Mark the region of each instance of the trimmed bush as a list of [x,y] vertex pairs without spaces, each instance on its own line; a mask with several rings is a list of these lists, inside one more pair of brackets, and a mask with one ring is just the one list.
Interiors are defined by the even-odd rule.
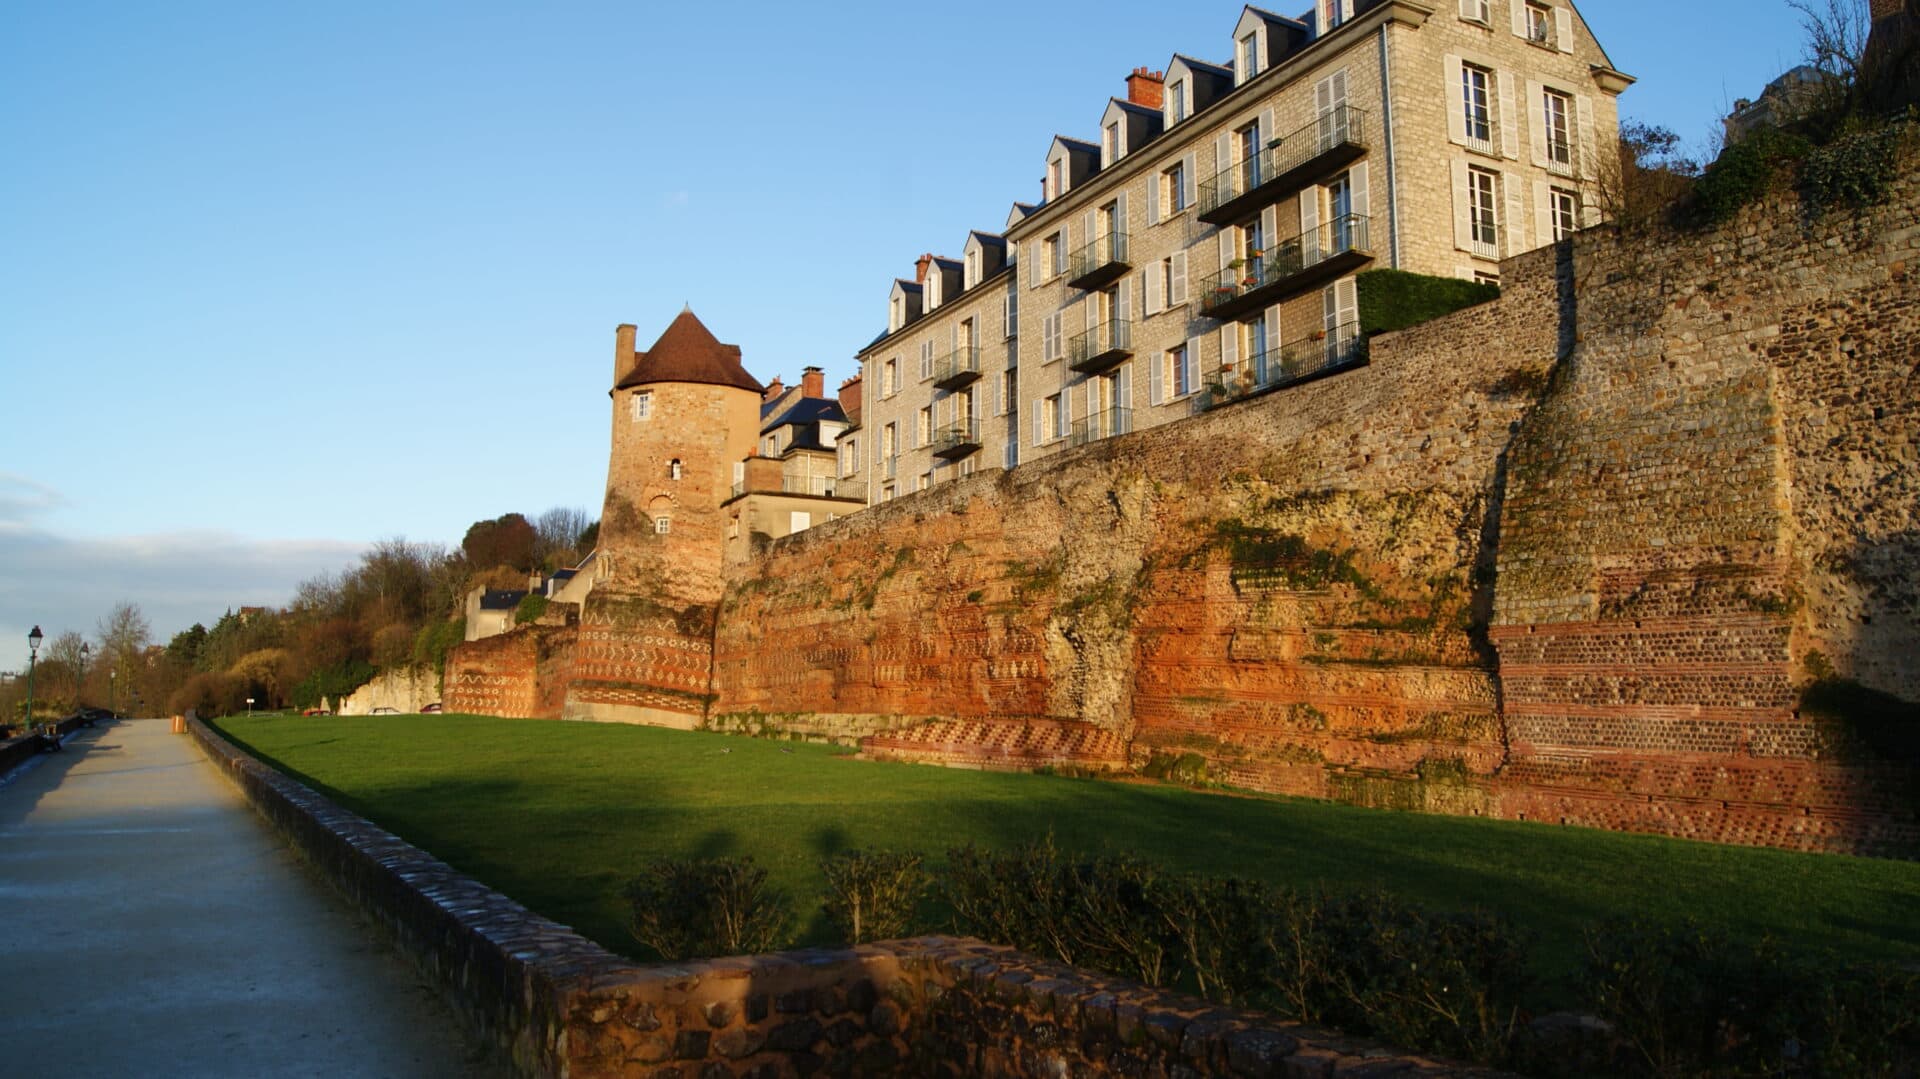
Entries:
[[1446,315],[1458,310],[1497,299],[1501,292],[1497,285],[1390,269],[1377,269],[1364,272],[1356,276],[1361,329],[1363,335],[1402,329]]
[[629,882],[623,893],[631,908],[630,928],[635,938],[667,960],[759,953],[775,950],[788,940],[790,914],[786,896],[766,884],[767,872],[748,859],[716,859],[708,860],[665,860],[652,863],[646,874]]
[[824,915],[841,940],[850,944],[908,936],[930,879],[918,854],[894,852],[857,850],[829,857],[820,864],[829,889],[824,905]]

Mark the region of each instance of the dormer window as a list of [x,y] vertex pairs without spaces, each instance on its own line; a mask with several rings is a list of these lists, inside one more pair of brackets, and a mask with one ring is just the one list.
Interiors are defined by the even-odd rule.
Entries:
[[1049,163],[1046,195],[1050,199],[1056,199],[1063,195],[1065,190],[1065,163],[1063,158],[1056,158]]
[[1103,131],[1103,165],[1110,165],[1119,160],[1124,152],[1124,147],[1121,135],[1121,126],[1117,120],[1108,124]]
[[964,267],[963,288],[969,289],[977,285],[980,280],[980,253],[978,249],[971,249],[966,252]]
[[1352,17],[1353,0],[1318,0],[1321,32],[1323,34],[1341,25]]
[[1167,105],[1169,126],[1183,122],[1188,115],[1187,84],[1185,80],[1176,80],[1167,88]]
[[1239,53],[1239,63],[1242,74],[1241,82],[1249,81],[1259,73],[1259,36],[1256,32],[1247,34],[1240,42]]
[[926,309],[930,311],[939,306],[942,301],[940,285],[941,279],[938,265],[932,267],[926,279],[924,296]]
[[895,295],[891,300],[889,319],[889,326],[891,332],[898,332],[905,324],[905,297],[900,295]]

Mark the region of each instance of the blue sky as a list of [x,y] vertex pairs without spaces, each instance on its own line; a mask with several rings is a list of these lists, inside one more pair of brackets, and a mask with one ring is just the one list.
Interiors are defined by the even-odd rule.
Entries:
[[[117,599],[141,603],[162,637],[234,605],[285,602],[297,580],[350,563],[364,543],[392,536],[454,544],[473,519],[568,504],[597,514],[604,480],[613,326],[634,321],[645,345],[686,302],[764,378],[820,363],[836,383],[883,321],[887,287],[924,250],[957,255],[968,228],[999,229],[1013,199],[1033,199],[1052,133],[1091,136],[1106,101],[1134,66],[1164,68],[1173,51],[1224,57],[1239,5],[1231,2],[746,5],[568,3],[63,3],[0,5],[0,623],[0,670],[15,666],[27,625],[88,631]],[[1641,81],[1622,98],[1623,115],[1666,125],[1702,147],[1729,105],[1798,61],[1800,33],[1785,0],[1585,0],[1580,6],[1617,65]]]

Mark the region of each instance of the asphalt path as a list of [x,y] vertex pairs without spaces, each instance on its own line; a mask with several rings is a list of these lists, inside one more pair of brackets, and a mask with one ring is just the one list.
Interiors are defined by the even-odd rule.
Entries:
[[506,1074],[497,1061],[473,1047],[445,1002],[268,829],[186,735],[173,735],[165,720],[123,720],[76,732],[63,752],[46,755],[0,787],[0,1038],[0,1071],[11,1076],[290,1076],[497,1077]]

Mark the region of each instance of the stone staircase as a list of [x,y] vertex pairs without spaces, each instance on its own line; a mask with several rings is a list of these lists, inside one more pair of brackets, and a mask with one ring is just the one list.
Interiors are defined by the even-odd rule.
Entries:
[[1128,742],[1117,732],[1081,722],[1042,720],[1010,721],[957,719],[937,720],[860,739],[862,758],[936,764],[952,767],[1004,770],[1026,770],[1049,766],[1098,771],[1125,770],[1128,766]]

